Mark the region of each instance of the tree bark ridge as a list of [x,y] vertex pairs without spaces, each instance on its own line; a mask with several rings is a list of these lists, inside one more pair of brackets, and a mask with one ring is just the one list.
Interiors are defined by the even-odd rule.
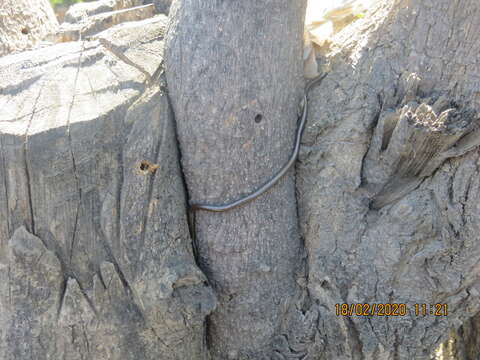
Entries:
[[[171,22],[167,36],[166,74],[176,120],[184,170],[191,203],[223,204],[241,197],[255,190],[283,166],[291,153],[303,87],[301,55],[305,3],[274,0],[260,3],[249,1],[233,3],[210,1],[200,3],[193,1],[176,2],[170,10]],[[199,263],[219,297],[219,308],[210,316],[208,325],[211,351],[214,358],[259,358],[272,356],[273,338],[281,333],[282,320],[295,302],[299,290],[296,282],[302,248],[297,229],[294,177],[292,171],[271,190],[254,201],[225,213],[209,213],[198,211],[196,215],[196,231],[199,253]]]

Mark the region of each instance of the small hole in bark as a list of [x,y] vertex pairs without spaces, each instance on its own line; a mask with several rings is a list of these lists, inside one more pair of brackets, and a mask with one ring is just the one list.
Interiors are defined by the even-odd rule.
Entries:
[[326,280],[324,280],[320,282],[320,286],[323,288],[327,290],[330,289],[330,285],[328,281]]
[[142,161],[140,164],[140,170],[143,171],[148,171],[150,165],[146,161]]
[[159,167],[159,165],[158,164],[154,164],[146,160],[144,160],[139,163],[139,168],[140,174],[146,175],[146,174],[150,173],[154,173]]
[[261,114],[257,114],[255,117],[254,121],[256,122],[254,123],[260,123],[262,121],[263,117]]
[[21,33],[25,35],[29,33],[29,29],[27,28],[22,28],[21,31]]

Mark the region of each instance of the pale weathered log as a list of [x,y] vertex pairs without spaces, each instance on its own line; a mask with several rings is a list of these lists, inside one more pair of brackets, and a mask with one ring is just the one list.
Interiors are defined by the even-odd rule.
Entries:
[[106,12],[101,12],[98,14],[83,17],[81,20],[72,23],[66,22],[62,23],[55,35],[54,42],[61,42],[74,41],[87,38],[118,24],[133,21],[137,21],[150,18],[155,14],[155,8],[153,4],[148,4],[124,9]]
[[40,42],[56,32],[58,23],[52,8],[48,0],[2,0],[0,4],[0,56],[17,51],[21,51],[35,46]]
[[207,359],[204,338],[204,318],[215,308],[216,300],[202,272],[197,268],[192,252],[186,219],[184,191],[180,173],[172,113],[157,72],[161,65],[166,17],[162,16],[142,22],[126,24],[97,35],[96,40],[61,44],[0,59],[0,356],[3,360],[26,359]]
[[142,0],[97,0],[99,1],[83,2],[77,3],[70,6],[68,10],[65,14],[65,22],[70,23],[77,23],[85,21],[86,18],[103,13],[107,12],[111,12],[137,6],[142,5]]

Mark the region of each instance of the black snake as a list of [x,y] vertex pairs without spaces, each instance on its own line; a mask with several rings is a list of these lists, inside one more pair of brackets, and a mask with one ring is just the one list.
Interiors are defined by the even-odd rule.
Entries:
[[269,180],[253,192],[243,197],[226,204],[218,205],[213,205],[198,203],[191,203],[189,206],[189,223],[192,237],[195,241],[195,212],[199,210],[214,212],[222,212],[230,210],[249,202],[255,199],[264,193],[276,184],[294,164],[298,156],[301,139],[305,126],[308,108],[308,103],[307,96],[310,89],[315,85],[320,83],[328,73],[325,73],[310,81],[306,87],[303,102],[303,111],[297,129],[294,148],[290,157],[286,164]]

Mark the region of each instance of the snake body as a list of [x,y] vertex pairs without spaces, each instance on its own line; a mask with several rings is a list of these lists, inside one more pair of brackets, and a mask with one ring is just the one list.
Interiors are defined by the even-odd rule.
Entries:
[[268,181],[253,192],[241,198],[226,204],[218,205],[213,205],[197,203],[190,203],[190,212],[194,212],[198,210],[202,210],[212,212],[224,212],[240,206],[249,202],[255,199],[267,191],[277,183],[293,165],[297,159],[300,147],[301,139],[305,126],[308,109],[308,103],[307,96],[310,89],[315,85],[320,83],[324,79],[327,74],[325,73],[310,81],[306,87],[303,102],[303,110],[300,121],[298,125],[295,140],[295,144],[291,156],[285,165]]

